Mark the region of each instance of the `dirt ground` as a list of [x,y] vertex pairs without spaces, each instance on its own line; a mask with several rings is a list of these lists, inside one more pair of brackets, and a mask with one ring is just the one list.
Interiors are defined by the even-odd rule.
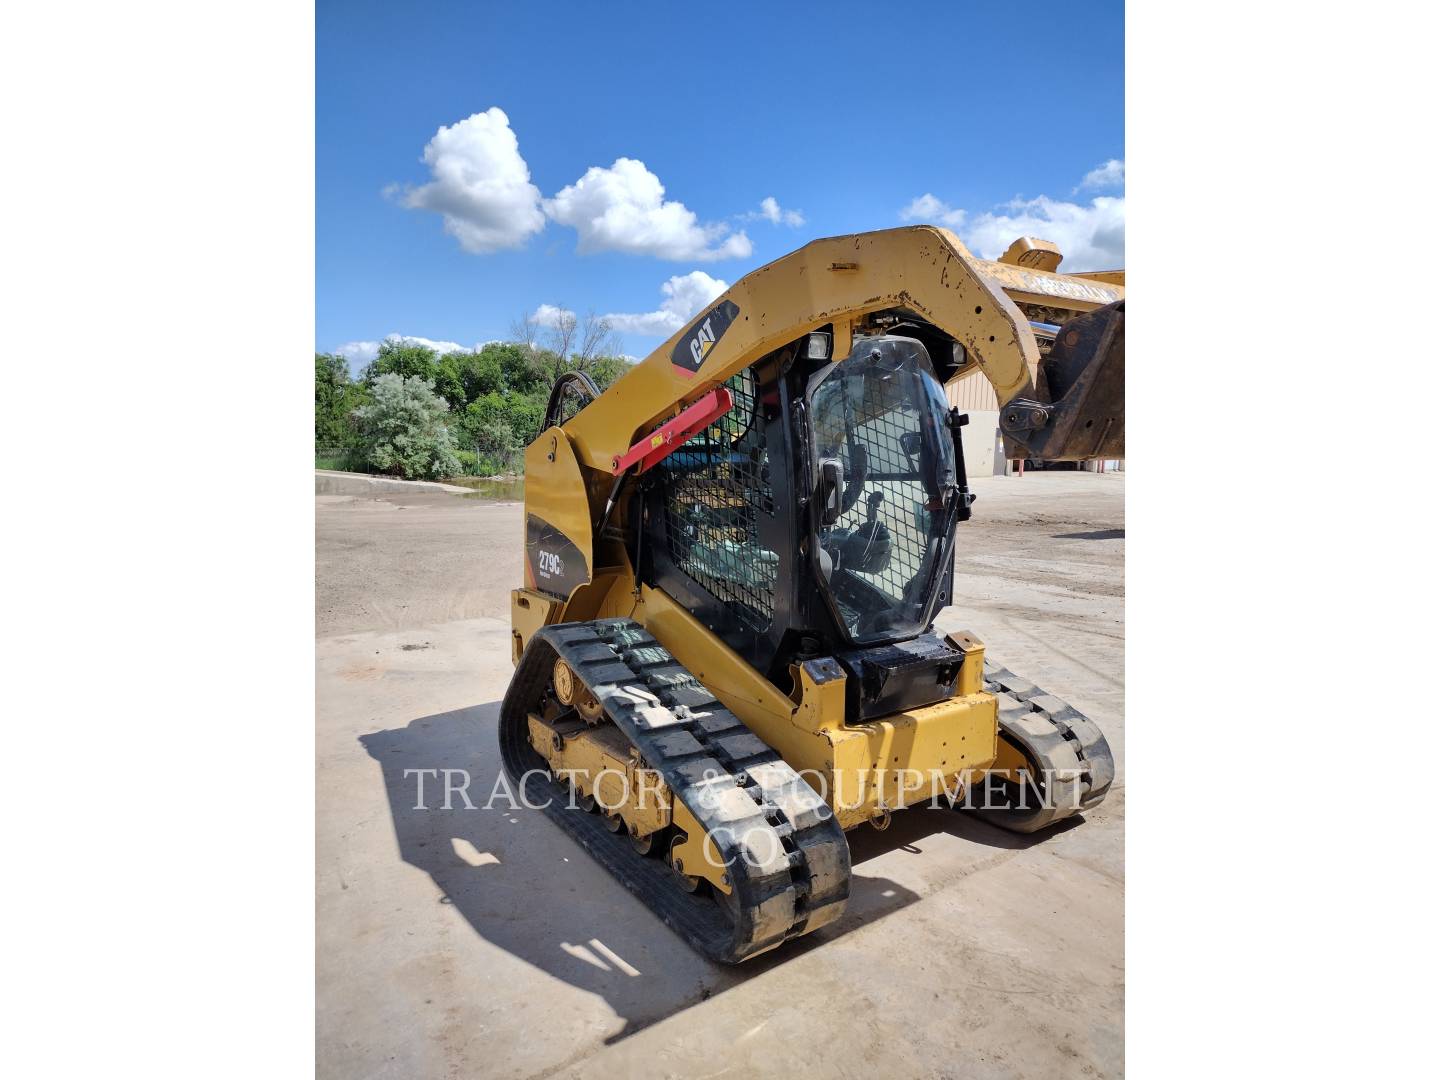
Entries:
[[[726,969],[701,960],[537,811],[482,808],[499,772],[494,719],[509,676],[508,592],[520,579],[521,507],[436,494],[371,498],[317,495],[317,1058],[322,1077],[748,1076],[784,1069],[829,1076],[1097,1077],[1123,1074],[1124,474],[1032,473],[1022,478],[981,478],[974,519],[961,527],[954,604],[937,625],[977,632],[993,658],[1091,715],[1107,734],[1117,759],[1117,781],[1104,804],[1077,823],[1037,839],[1017,837],[948,810],[908,810],[885,832],[851,832],[854,873],[851,904],[841,922],[747,965]],[[417,810],[417,769],[465,769],[472,811],[457,788],[446,811],[435,778]]]

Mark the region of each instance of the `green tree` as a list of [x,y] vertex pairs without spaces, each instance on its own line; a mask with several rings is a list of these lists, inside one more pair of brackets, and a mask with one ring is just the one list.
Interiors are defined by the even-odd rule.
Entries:
[[394,372],[375,376],[371,388],[373,401],[356,409],[354,414],[368,461],[379,471],[412,479],[422,477],[437,478],[456,475],[461,469],[454,439],[448,424],[449,412],[444,399],[437,395],[423,379],[416,377],[405,378]]
[[478,398],[468,406],[459,421],[462,441],[467,448],[481,444],[486,437],[486,433],[498,425],[509,429],[517,447],[528,445],[538,434],[543,420],[547,397],[541,393],[521,394],[490,393]]
[[491,358],[499,365],[504,389],[516,393],[530,393],[544,388],[548,392],[549,383],[533,349],[523,343],[492,343],[485,346],[478,355],[483,358]]
[[496,423],[505,423],[509,414],[509,406],[504,393],[492,392],[478,398],[469,404],[460,418],[459,425],[466,443],[475,442],[482,427]]
[[513,432],[508,425],[498,422],[480,425],[476,433],[476,447],[479,452],[486,453],[508,454],[518,449],[517,441]]
[[498,356],[483,350],[479,352],[453,352],[441,357],[439,364],[440,373],[437,389],[458,411],[483,394],[502,391],[506,388],[505,375]]
[[386,374],[395,374],[407,379],[418,378],[430,387],[435,385],[439,373],[436,351],[428,347],[407,343],[403,341],[384,341],[379,347],[376,359],[365,368],[362,378],[367,385],[373,386],[378,378]]
[[[396,341],[385,341],[358,381],[350,379],[344,358],[316,354],[316,446],[362,447],[375,467],[405,475],[438,475],[477,468],[495,471],[517,467],[519,450],[538,437],[554,379],[566,371],[586,371],[603,391],[630,368],[629,362],[612,354],[618,343],[608,332],[608,324],[591,316],[582,323],[573,319],[550,335],[568,354],[527,341],[491,342],[475,352],[457,351],[438,356],[428,347]],[[363,420],[356,408],[370,404],[382,379],[399,379],[407,395],[419,399],[411,384],[441,403],[443,418],[417,423],[400,423],[401,438],[391,438],[383,424],[397,422],[392,390],[387,390],[385,409],[365,411]],[[425,425],[444,426],[452,448],[464,455],[458,464],[445,459],[442,468],[425,455]]]
[[619,356],[603,356],[595,358],[592,362],[589,373],[602,391],[612,384],[632,366],[630,362]]
[[366,388],[350,379],[347,359],[337,355],[316,353],[315,358],[315,441],[317,447],[349,447],[355,445],[357,434],[351,415],[356,408],[365,402]]
[[519,446],[527,446],[539,436],[544,419],[545,408],[548,400],[548,391],[536,394],[524,395],[508,399],[510,403],[507,420]]
[[453,352],[440,357],[436,364],[436,375],[433,383],[435,392],[445,399],[449,408],[457,411],[463,409],[467,402],[461,371],[462,358],[470,354]]

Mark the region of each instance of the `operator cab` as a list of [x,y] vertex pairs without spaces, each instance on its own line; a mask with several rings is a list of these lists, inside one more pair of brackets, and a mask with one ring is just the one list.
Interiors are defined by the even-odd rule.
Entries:
[[735,401],[732,410],[648,473],[642,503],[640,578],[670,594],[781,689],[790,690],[793,663],[831,656],[847,670],[847,720],[855,722],[943,700],[953,693],[962,655],[928,631],[952,592],[955,525],[970,513],[959,436],[963,418],[949,408],[925,341],[895,330],[855,337],[848,356],[812,358],[805,338],[776,351],[725,383]]
[[812,518],[816,534],[815,566],[839,624],[854,644],[888,641],[920,635],[933,618],[943,555],[948,549],[961,491],[956,480],[956,456],[946,401],[924,346],[916,339],[888,335],[857,339],[850,356],[811,375],[807,389],[813,474],[818,483]]

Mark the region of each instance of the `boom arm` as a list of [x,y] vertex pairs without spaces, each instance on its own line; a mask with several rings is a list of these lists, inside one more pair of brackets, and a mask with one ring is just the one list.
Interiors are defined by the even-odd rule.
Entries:
[[[828,325],[834,330],[834,356],[847,355],[854,327],[872,313],[901,308],[928,321],[964,347],[953,357],[931,356],[944,380],[978,367],[993,386],[1002,407],[1001,426],[1023,456],[1043,442],[1049,457],[1098,455],[1076,452],[1056,430],[1057,403],[1050,397],[1039,344],[1028,319],[1006,292],[995,264],[974,258],[952,231],[930,225],[820,239],[745,276],[684,328],[615,383],[600,399],[565,425],[579,462],[607,473],[637,438],[772,350]],[[1087,294],[1088,306],[1098,307],[1115,289],[1097,281]],[[1079,352],[1071,345],[1072,367]],[[1114,315],[1100,318],[1108,327]]]

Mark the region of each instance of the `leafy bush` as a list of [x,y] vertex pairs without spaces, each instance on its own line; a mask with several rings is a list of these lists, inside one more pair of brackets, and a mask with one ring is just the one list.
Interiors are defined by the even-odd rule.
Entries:
[[479,425],[475,433],[475,440],[478,450],[503,454],[508,454],[516,450],[518,441],[510,426],[499,420]]
[[[588,340],[565,361],[554,349],[536,348],[533,342],[493,342],[474,352],[457,351],[438,356],[432,348],[403,341],[385,341],[359,380],[350,380],[347,362],[340,356],[316,355],[316,448],[326,465],[337,464],[341,452],[355,447],[349,469],[374,469],[405,476],[512,474],[523,469],[523,449],[539,435],[550,390],[557,372],[586,370],[603,390],[630,368],[623,358],[584,351],[595,343]],[[403,385],[411,403],[401,408],[392,385]],[[392,386],[382,408],[379,386]],[[428,396],[424,407],[414,395],[423,390]]]
[[368,462],[380,472],[412,479],[423,477],[434,478],[456,475],[461,467],[454,439],[447,423],[448,409],[444,400],[433,392],[422,378],[388,373],[376,376],[371,384],[372,402],[355,409],[354,414]]
[[[548,391],[542,393],[518,394],[489,393],[471,401],[458,421],[461,440],[467,444],[480,445],[487,449],[513,449],[527,445],[537,437],[543,421],[548,395]],[[496,442],[501,427],[509,434],[508,442]]]

